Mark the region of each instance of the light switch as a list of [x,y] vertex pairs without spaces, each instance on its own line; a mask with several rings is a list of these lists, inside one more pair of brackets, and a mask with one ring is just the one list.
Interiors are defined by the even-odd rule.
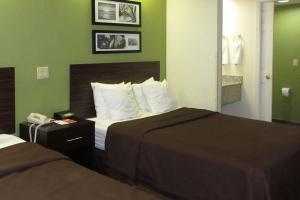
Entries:
[[298,67],[299,64],[298,59],[293,59],[292,63],[293,67]]
[[43,66],[45,67],[37,67],[37,79],[39,80],[44,79],[48,79],[49,77],[49,71],[47,66]]

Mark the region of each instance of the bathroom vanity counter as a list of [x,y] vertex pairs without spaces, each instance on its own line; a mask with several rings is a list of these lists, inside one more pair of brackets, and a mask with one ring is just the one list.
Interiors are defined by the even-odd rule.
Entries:
[[243,81],[243,77],[241,76],[235,76],[223,75],[222,78],[222,87],[224,87],[234,85],[238,85],[238,84],[242,85]]
[[243,81],[243,77],[241,76],[237,76],[223,75],[222,78],[222,105],[223,105],[240,101],[241,99],[241,88]]

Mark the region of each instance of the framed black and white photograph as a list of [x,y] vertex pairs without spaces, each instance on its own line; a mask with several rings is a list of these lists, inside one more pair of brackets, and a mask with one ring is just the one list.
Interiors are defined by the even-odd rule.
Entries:
[[118,31],[106,31],[94,30],[93,33],[93,53],[95,54],[112,53],[126,53],[141,52],[141,34],[140,32]]
[[96,25],[112,25],[135,26],[141,26],[141,3],[139,2],[130,1],[104,0],[92,0],[92,23]]

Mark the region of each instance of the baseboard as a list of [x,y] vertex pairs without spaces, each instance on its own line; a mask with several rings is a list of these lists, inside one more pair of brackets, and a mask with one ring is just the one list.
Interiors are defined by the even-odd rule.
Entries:
[[296,125],[300,126],[300,122],[288,121],[286,120],[272,119],[272,122],[285,124]]

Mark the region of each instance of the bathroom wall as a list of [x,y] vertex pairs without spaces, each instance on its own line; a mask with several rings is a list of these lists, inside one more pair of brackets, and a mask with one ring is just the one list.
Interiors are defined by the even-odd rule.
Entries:
[[[300,42],[299,38],[300,34],[300,4],[296,5],[292,5],[276,6],[275,9],[274,40],[274,54],[273,75],[274,77],[273,82],[273,119],[285,120],[295,122],[300,122]],[[292,88],[292,95],[289,97],[282,97],[281,92],[281,87],[288,87]],[[299,66],[293,66],[292,61],[294,59],[299,59]]]
[[244,47],[243,52],[242,61],[240,65],[232,65],[234,64],[223,65],[222,69],[223,71],[223,75],[232,75],[243,76],[242,95],[242,101],[222,106],[222,112],[226,114],[244,117],[257,119],[259,115],[257,107],[258,104],[257,99],[257,91],[255,87],[256,74],[256,43],[257,37],[256,33],[257,19],[257,4],[256,0],[223,0],[223,35],[229,37],[230,40],[234,35],[240,34],[242,36],[244,43]]
[[217,110],[218,104],[217,100],[218,96],[218,77],[217,68],[218,62],[217,58],[218,50],[218,8],[219,10],[218,0],[191,0],[185,1],[171,0],[167,0],[167,73],[168,83],[178,99],[180,105],[184,106],[200,108],[206,108],[212,110]]

